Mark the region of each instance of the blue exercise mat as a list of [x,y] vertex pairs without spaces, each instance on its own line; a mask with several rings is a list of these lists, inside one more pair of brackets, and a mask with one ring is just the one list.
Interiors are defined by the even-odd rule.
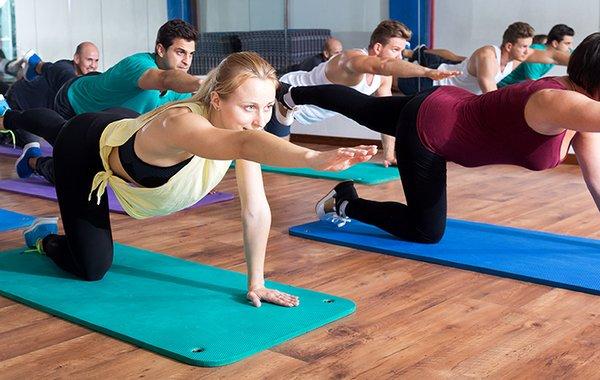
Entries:
[[0,232],[20,228],[27,227],[32,224],[35,219],[35,217],[18,213],[3,209],[0,209]]
[[355,309],[355,304],[350,300],[279,283],[267,281],[267,286],[300,296],[300,306],[289,308],[265,303],[259,308],[254,307],[245,299],[247,277],[243,274],[115,243],[114,264],[101,281],[88,282],[75,278],[59,269],[49,258],[36,254],[22,254],[23,248],[0,253],[0,294],[38,309],[155,352],[190,364],[204,366],[219,366],[234,362],[351,314]]
[[375,227],[355,221],[351,222],[340,228],[330,222],[319,221],[292,227],[288,232],[292,235],[319,241],[454,267],[562,288],[596,294],[600,294],[600,240],[596,240],[458,220],[448,220],[446,233],[439,244],[421,244],[402,241]]

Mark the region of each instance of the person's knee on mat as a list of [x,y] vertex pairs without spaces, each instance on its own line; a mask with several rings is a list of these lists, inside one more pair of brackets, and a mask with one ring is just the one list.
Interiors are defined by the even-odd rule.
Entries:
[[86,281],[98,281],[104,278],[104,277],[110,268],[112,264],[112,259],[109,263],[92,263],[84,266],[82,275],[82,279]]
[[108,270],[105,271],[95,272],[86,273],[82,279],[89,282],[93,282],[98,281],[103,279]]
[[414,231],[412,240],[419,243],[428,244],[435,244],[440,242],[444,235],[445,231],[445,225],[442,227],[427,226],[420,229],[417,225]]

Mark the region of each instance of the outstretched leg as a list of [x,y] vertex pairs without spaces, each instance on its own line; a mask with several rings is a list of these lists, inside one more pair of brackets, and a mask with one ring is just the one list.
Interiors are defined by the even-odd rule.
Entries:
[[3,127],[8,130],[24,130],[38,136],[42,137],[52,145],[54,145],[56,138],[66,121],[64,118],[54,111],[46,108],[36,108],[24,111],[7,110],[3,119]]
[[289,96],[295,105],[311,104],[325,109],[337,112],[356,121],[358,123],[372,130],[392,136],[396,135],[396,128],[399,116],[402,109],[411,98],[405,97],[392,96],[386,97],[375,97],[363,94],[349,87],[341,85],[322,85],[318,86],[294,87],[289,91]]

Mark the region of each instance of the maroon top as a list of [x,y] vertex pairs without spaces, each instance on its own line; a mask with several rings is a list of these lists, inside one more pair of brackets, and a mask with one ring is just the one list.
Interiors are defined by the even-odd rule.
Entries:
[[542,170],[555,167],[560,163],[560,150],[566,131],[552,136],[539,134],[529,127],[525,121],[524,110],[530,95],[542,89],[567,89],[555,78],[549,77],[534,81],[526,81],[515,85],[507,86],[495,91],[481,95],[475,95],[461,88],[452,86],[442,86],[429,95],[421,105],[417,120],[417,129],[420,139],[427,148],[448,160],[466,167],[474,167],[492,164],[509,164],[521,166],[531,170]]

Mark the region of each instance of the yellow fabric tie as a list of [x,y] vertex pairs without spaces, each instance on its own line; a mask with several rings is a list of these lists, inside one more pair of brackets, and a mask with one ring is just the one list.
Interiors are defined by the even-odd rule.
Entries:
[[97,199],[97,203],[99,206],[101,198],[105,191],[110,177],[114,174],[110,169],[104,171],[98,172],[95,176],[92,183],[92,187],[88,197],[88,201],[91,201],[92,193],[96,190]]

